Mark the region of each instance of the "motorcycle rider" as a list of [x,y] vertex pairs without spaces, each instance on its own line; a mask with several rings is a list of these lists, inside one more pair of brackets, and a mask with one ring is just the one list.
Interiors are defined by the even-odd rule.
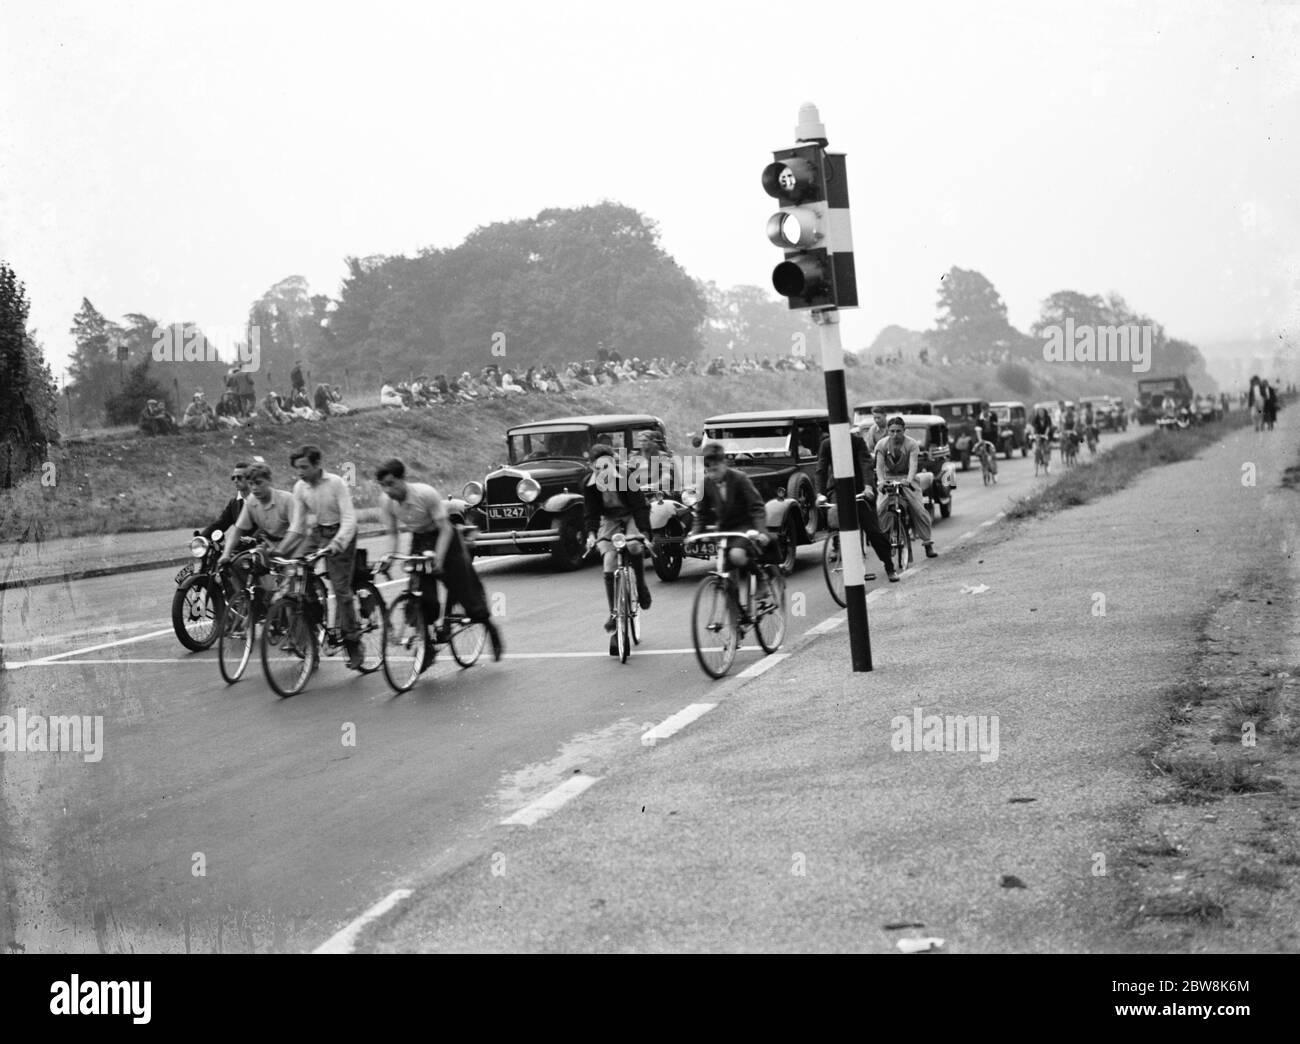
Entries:
[[[489,611],[485,591],[465,549],[459,532],[450,520],[444,500],[433,485],[407,480],[404,462],[394,458],[383,463],[374,474],[386,496],[380,507],[391,541],[391,553],[396,554],[400,549],[399,529],[411,533],[410,555],[432,550],[434,557],[434,574],[421,585],[421,603],[426,631],[426,658],[420,669],[425,670],[435,661],[435,644],[427,641],[427,628],[438,619],[441,609],[436,579],[441,579],[448,589],[447,605],[459,604],[471,621],[483,624],[492,645],[494,661],[499,661],[503,652],[503,643]],[[449,629],[445,621],[436,631],[436,640],[443,643],[449,639]]]
[[292,490],[293,506],[290,526],[276,551],[278,555],[309,554],[323,545],[328,547],[327,567],[329,579],[337,601],[337,620],[348,656],[347,667],[359,670],[365,660],[360,640],[360,627],[353,602],[352,578],[355,560],[357,526],[355,513],[347,484],[340,475],[325,472],[321,464],[322,451],[318,446],[307,444],[291,453],[290,464],[300,475]]
[[[766,507],[752,480],[745,473],[727,467],[724,446],[717,442],[706,442],[701,446],[704,472],[692,535],[704,532],[706,526],[715,525],[720,531],[740,531],[757,530],[756,544],[768,558],[772,549],[771,538],[766,531]],[[739,591],[748,592],[749,552],[744,545],[737,542],[728,548],[728,557],[739,573]],[[742,606],[742,620],[749,621],[749,606]]]
[[604,629],[611,634],[610,651],[617,656],[617,642],[613,635],[617,619],[615,604],[615,570],[617,563],[617,554],[610,539],[616,533],[622,532],[628,539],[626,549],[636,580],[638,601],[642,610],[651,608],[652,598],[644,574],[643,544],[650,529],[649,506],[643,493],[630,482],[626,469],[618,466],[612,446],[598,441],[590,449],[591,474],[583,486],[587,551],[598,545],[603,557],[603,578],[610,614]]
[[[246,469],[245,480],[251,490],[237,519],[228,533],[219,562],[221,566],[234,560],[240,537],[251,534],[263,547],[281,541],[288,530],[292,513],[292,495],[289,491],[273,488],[271,468],[261,463],[254,463]],[[256,574],[262,577],[270,571],[264,557],[259,556],[255,564],[249,563]],[[270,584],[263,584],[263,590],[270,590]]]
[[[915,482],[919,458],[920,444],[905,434],[905,423],[901,415],[890,417],[887,426],[887,437],[877,445],[875,459],[878,484],[876,489],[881,490],[885,481],[898,481],[903,483],[901,493],[908,507],[914,530],[921,540],[928,558],[939,556],[933,547],[930,516],[922,501]],[[881,492],[877,502],[877,512],[884,512],[887,498]]]
[[[858,521],[879,560],[884,564],[890,582],[898,582],[899,578],[893,566],[889,542],[880,528],[875,505],[874,470],[867,470],[864,463],[870,459],[868,443],[856,429],[850,428],[850,442],[852,451],[854,488],[857,494],[868,492],[868,497],[859,501]],[[835,496],[835,485],[832,464],[831,438],[828,434],[820,444],[815,478],[819,501]],[[864,580],[875,580],[875,573],[865,572]],[[866,481],[869,473],[871,482]]]
[[235,486],[235,494],[227,503],[217,519],[202,530],[195,531],[195,535],[201,535],[211,540],[214,531],[221,530],[226,534],[226,547],[231,546],[233,542],[230,530],[240,517],[250,490],[247,474],[250,464],[242,461],[236,463],[231,470],[230,480]]

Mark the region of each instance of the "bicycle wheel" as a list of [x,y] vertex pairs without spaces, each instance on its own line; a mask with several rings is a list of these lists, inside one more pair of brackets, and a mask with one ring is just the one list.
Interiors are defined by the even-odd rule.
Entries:
[[387,622],[383,598],[377,588],[369,581],[356,586],[353,593],[354,607],[360,629],[359,638],[362,648],[363,660],[359,673],[366,674],[379,670],[383,662],[386,646],[386,632]]
[[837,606],[846,607],[844,569],[838,532],[833,532],[828,535],[823,544],[822,567],[828,589]]
[[381,663],[387,684],[397,693],[407,692],[416,682],[422,670],[427,644],[425,623],[423,611],[417,599],[409,593],[402,593],[387,607]]
[[757,594],[756,617],[755,629],[759,642],[765,653],[773,653],[778,649],[785,636],[787,625],[787,603],[785,579],[779,571],[767,565],[762,572]]
[[485,623],[471,620],[459,604],[451,604],[445,615],[450,627],[450,637],[449,642],[453,657],[462,668],[468,668],[477,662],[488,640],[488,631]]
[[630,625],[630,602],[629,585],[626,570],[619,570],[616,576],[616,589],[615,602],[617,617],[616,626],[617,648],[619,661],[626,664],[631,648]]
[[172,620],[174,632],[181,643],[192,651],[201,651],[211,648],[218,637],[222,600],[217,583],[208,574],[195,574],[186,578],[175,592],[172,605]]
[[711,574],[700,583],[695,596],[692,617],[692,636],[697,659],[704,672],[712,678],[721,678],[728,672],[734,660],[739,643],[738,621],[739,613],[734,596],[725,580],[717,574]]
[[222,679],[229,684],[238,682],[245,670],[251,657],[256,637],[256,624],[251,600],[246,591],[239,591],[224,607],[222,623],[218,640],[218,662]]
[[272,690],[282,698],[288,698],[304,690],[319,661],[319,651],[316,628],[311,624],[297,599],[287,598],[272,603],[263,626],[260,641],[262,662],[265,676]]
[[630,607],[630,631],[632,639],[634,645],[639,645],[641,640],[641,621],[639,601],[637,597],[632,597],[629,599]]
[[901,514],[894,514],[890,540],[896,559],[896,569],[900,573],[906,570],[913,561],[911,543],[911,536],[906,522]]

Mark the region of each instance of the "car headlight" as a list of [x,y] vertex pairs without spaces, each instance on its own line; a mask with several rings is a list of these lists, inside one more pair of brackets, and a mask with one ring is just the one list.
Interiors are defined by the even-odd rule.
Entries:
[[526,503],[531,503],[537,498],[541,491],[541,487],[537,481],[529,476],[520,480],[516,487],[515,491],[518,499]]
[[207,538],[200,536],[196,536],[191,541],[189,547],[190,552],[193,557],[202,559],[207,552],[210,544]]
[[482,484],[475,481],[471,481],[465,485],[462,491],[462,497],[468,506],[476,506],[482,501],[484,494],[484,488]]
[[611,538],[611,542],[616,550],[621,550],[627,545],[627,539],[625,535],[621,533],[615,533]]
[[688,488],[682,491],[682,503],[688,507],[693,507],[698,503],[699,495],[696,489],[692,488]]

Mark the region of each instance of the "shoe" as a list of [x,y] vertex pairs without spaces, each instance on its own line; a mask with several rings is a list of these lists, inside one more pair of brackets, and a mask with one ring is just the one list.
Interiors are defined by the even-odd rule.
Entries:
[[609,645],[609,655],[614,656],[618,656],[619,653],[617,640],[616,636],[611,635]]
[[499,632],[494,624],[488,623],[486,627],[492,647],[493,662],[499,662],[504,654],[504,645]]
[[892,583],[896,583],[900,581],[900,576],[896,571],[891,569],[887,573],[888,580]]
[[652,598],[650,590],[647,586],[642,586],[638,592],[638,597],[639,605],[642,610],[648,610],[652,604]]
[[436,660],[437,651],[434,643],[427,643],[424,654],[419,670],[422,673],[432,667]]
[[347,665],[348,669],[355,670],[360,670],[364,662],[364,655],[361,644],[358,640],[353,639],[344,643],[348,656]]
[[924,544],[925,552],[927,558],[934,558],[938,557],[938,553],[934,549],[932,544]]
[[604,628],[607,633],[613,633],[616,627],[616,620],[617,622],[616,614],[611,613],[605,623]]
[[875,581],[877,578],[877,574],[873,572],[864,572],[864,581]]
[[450,642],[451,635],[449,625],[444,623],[435,628],[433,639],[436,644],[446,644]]

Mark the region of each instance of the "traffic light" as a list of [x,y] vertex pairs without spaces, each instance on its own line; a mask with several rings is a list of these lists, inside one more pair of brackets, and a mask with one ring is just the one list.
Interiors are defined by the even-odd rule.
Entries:
[[767,238],[785,252],[785,259],[773,270],[773,284],[778,293],[787,298],[790,309],[842,307],[856,307],[857,299],[849,216],[845,156],[827,153],[820,144],[806,144],[773,152],[774,161],[763,170],[762,183],[766,192],[781,203],[781,209],[767,221]]

